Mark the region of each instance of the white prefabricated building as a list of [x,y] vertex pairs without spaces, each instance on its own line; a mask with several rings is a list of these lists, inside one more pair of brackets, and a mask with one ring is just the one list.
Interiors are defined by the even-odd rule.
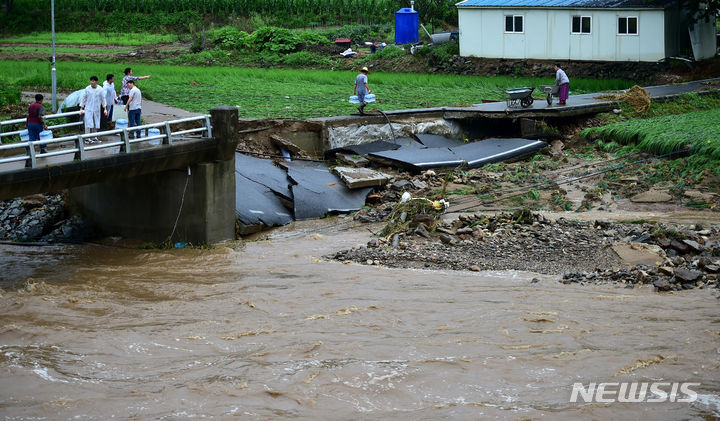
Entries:
[[466,0],[456,4],[458,10],[460,55],[490,58],[558,60],[619,61],[653,62],[669,57],[691,54],[697,60],[713,57],[717,50],[715,21],[701,21],[694,24],[688,23],[688,15],[679,10],[677,2],[667,1],[648,2],[643,0]]

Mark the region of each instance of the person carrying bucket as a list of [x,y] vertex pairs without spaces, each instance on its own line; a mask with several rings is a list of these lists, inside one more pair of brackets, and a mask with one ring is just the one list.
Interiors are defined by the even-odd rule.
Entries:
[[[26,125],[28,132],[29,141],[31,142],[40,140],[40,131],[49,129],[45,123],[44,112],[44,108],[42,104],[44,97],[40,94],[36,94],[35,97],[36,102],[30,105],[28,111],[28,116],[26,121]],[[46,153],[46,145],[40,145],[40,153]]]
[[355,79],[354,91],[354,95],[357,95],[360,105],[358,108],[360,114],[364,114],[364,108],[369,103],[365,101],[365,96],[372,92],[368,85],[368,76],[369,71],[367,67],[363,67],[360,74],[357,75]]

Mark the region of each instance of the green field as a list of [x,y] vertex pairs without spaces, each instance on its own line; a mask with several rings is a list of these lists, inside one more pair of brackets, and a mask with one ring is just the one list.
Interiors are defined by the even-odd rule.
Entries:
[[[88,48],[56,46],[56,54],[66,53],[67,54],[103,54],[107,55],[112,54],[127,53],[134,50],[128,47],[116,48],[111,49],[98,47],[96,48]],[[0,52],[11,53],[25,53],[52,54],[52,47],[43,45],[31,46],[10,46],[0,44]]]
[[[210,108],[219,105],[239,106],[240,117],[254,118],[275,117],[298,118],[344,115],[355,112],[355,107],[347,101],[352,92],[356,72],[178,66],[133,64],[134,75],[150,74],[152,78],[138,83],[146,98],[196,112],[208,112]],[[486,77],[426,74],[370,73],[369,84],[379,101],[369,104],[368,111],[376,108],[384,110],[419,108],[434,106],[459,106],[478,103],[483,99],[504,99],[503,88],[552,83],[552,79],[542,79],[503,77]],[[58,86],[66,90],[83,89],[91,75],[97,75],[102,79],[106,73],[122,74],[125,63],[105,64],[78,62],[57,62]],[[50,83],[50,70],[47,62],[0,61],[0,73],[11,83],[27,87],[48,87]],[[628,88],[632,83],[620,80],[593,80],[573,79],[573,93],[579,93]]]
[[[138,46],[152,44],[177,42],[178,38],[175,34],[127,33],[111,33],[89,32],[58,32],[56,35],[56,46],[65,44],[72,45],[107,45]],[[19,43],[52,45],[51,32],[35,32],[30,34],[4,38],[0,38],[0,44],[15,44]]]

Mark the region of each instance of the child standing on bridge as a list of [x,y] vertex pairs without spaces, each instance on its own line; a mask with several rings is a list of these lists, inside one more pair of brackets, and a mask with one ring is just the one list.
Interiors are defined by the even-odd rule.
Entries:
[[[44,108],[42,104],[44,97],[40,94],[36,94],[35,97],[36,102],[30,105],[28,111],[28,115],[26,123],[30,142],[40,140],[40,133],[43,129],[47,130],[47,126],[44,119]],[[40,153],[46,153],[46,145],[40,145]]]
[[[85,133],[93,133],[97,132],[100,126],[101,113],[107,116],[107,106],[105,96],[105,90],[98,86],[98,80],[97,76],[90,76],[90,84],[85,89],[82,101],[79,109],[82,116],[84,113]],[[96,137],[89,139],[85,139],[85,143],[96,143],[101,141]]]

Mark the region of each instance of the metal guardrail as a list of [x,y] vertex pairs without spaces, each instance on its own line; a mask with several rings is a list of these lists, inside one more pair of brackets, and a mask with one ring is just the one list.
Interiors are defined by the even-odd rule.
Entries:
[[[44,140],[19,142],[15,143],[0,145],[0,151],[16,149],[24,149],[26,154],[0,158],[0,164],[25,161],[25,168],[37,168],[37,157],[46,158],[74,153],[74,160],[86,160],[86,152],[120,146],[120,153],[129,153],[131,145],[162,139],[162,145],[172,145],[175,138],[179,136],[204,132],[206,137],[212,137],[212,129],[209,115],[181,119],[126,128],[85,134],[79,134]],[[35,146],[44,146],[63,143],[70,141],[75,143],[73,148],[41,153],[35,153]],[[120,134],[120,140],[105,142],[98,144],[85,145],[84,139],[102,136],[107,136]],[[161,134],[133,139],[129,136],[130,132],[146,130],[151,128],[156,128],[160,129]],[[201,127],[176,131],[172,131],[172,125],[197,121],[204,123]]]
[[[3,127],[26,123],[26,118],[17,119],[4,121],[0,121],[0,143],[3,137],[6,137],[20,134],[24,129],[7,132],[2,132]],[[73,112],[60,113],[44,116],[46,123],[48,120],[73,116],[80,116],[80,111],[71,111]],[[60,128],[76,126],[81,126],[84,124],[81,118],[81,121],[54,125],[52,126],[48,125],[48,130],[58,129]]]

